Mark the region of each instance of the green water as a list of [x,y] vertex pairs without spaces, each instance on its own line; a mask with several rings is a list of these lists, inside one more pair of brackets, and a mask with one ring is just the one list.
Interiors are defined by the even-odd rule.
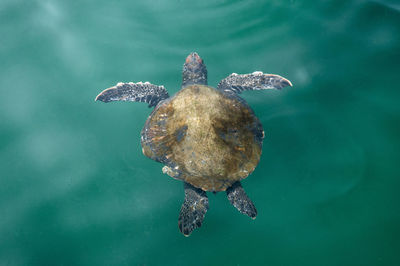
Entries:
[[[0,265],[400,265],[400,181],[399,177],[400,139],[400,91],[398,78],[400,74],[400,3],[395,0],[280,1],[172,0],[144,1],[102,1],[0,0]],[[260,213],[255,221],[241,214],[229,204],[224,193],[210,194],[210,207],[202,227],[185,239],[178,230],[177,220],[183,197],[183,184],[161,173],[161,165],[143,156],[140,145],[140,131],[151,110],[142,103],[100,103],[93,100],[100,91],[121,81],[147,81],[166,86],[171,95],[179,90],[182,65],[187,54],[196,50],[207,64],[210,85],[214,86],[231,72],[248,73],[257,70],[281,75],[291,80],[295,86],[278,91],[256,91],[242,93],[262,122],[266,133],[260,165],[243,185]]]

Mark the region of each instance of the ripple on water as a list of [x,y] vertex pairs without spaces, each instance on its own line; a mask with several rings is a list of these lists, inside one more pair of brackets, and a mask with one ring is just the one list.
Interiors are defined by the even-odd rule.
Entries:
[[370,2],[377,3],[384,6],[389,8],[395,11],[400,12],[400,3],[396,0],[370,0]]

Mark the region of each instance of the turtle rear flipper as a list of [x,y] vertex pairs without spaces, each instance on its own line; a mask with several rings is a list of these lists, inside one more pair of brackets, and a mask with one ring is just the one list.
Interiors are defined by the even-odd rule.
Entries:
[[194,229],[201,227],[203,221],[206,213],[209,207],[208,196],[207,198],[206,192],[189,184],[189,183],[184,182],[185,196],[184,202],[182,205],[179,217],[178,224],[180,231],[186,236],[190,235]]
[[229,92],[240,93],[246,90],[253,90],[276,89],[281,89],[287,86],[292,86],[292,83],[288,80],[278,75],[270,74],[265,74],[259,71],[257,71],[250,74],[238,74],[234,73],[230,75],[224,79],[220,81],[217,88],[222,91]]
[[95,99],[95,101],[101,101],[105,102],[116,101],[127,101],[144,102],[148,103],[150,107],[156,106],[160,101],[168,98],[169,96],[167,90],[162,86],[153,85],[148,82],[140,82],[136,83],[131,82],[127,83],[120,83],[101,92]]
[[253,219],[255,219],[257,215],[257,211],[253,203],[248,197],[244,190],[239,181],[237,181],[230,187],[226,190],[227,196],[228,199],[233,206],[243,214],[247,215],[248,216]]

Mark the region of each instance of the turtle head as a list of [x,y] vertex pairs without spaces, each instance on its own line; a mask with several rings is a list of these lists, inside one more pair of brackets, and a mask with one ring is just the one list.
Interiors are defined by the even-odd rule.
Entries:
[[207,85],[207,70],[203,60],[200,57],[196,52],[192,52],[192,53],[188,55],[183,66],[182,77],[182,88],[183,88],[189,85],[196,84]]

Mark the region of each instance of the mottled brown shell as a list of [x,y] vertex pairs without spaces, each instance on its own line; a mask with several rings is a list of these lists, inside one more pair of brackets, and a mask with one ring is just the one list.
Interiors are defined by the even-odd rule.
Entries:
[[226,94],[205,85],[191,85],[181,90],[173,97],[159,104],[149,117],[142,131],[142,143],[143,153],[148,157],[165,164],[163,172],[177,179],[183,180],[206,191],[224,191],[235,182],[247,177],[256,167],[260,159],[263,134],[262,126],[248,105],[238,96]]

